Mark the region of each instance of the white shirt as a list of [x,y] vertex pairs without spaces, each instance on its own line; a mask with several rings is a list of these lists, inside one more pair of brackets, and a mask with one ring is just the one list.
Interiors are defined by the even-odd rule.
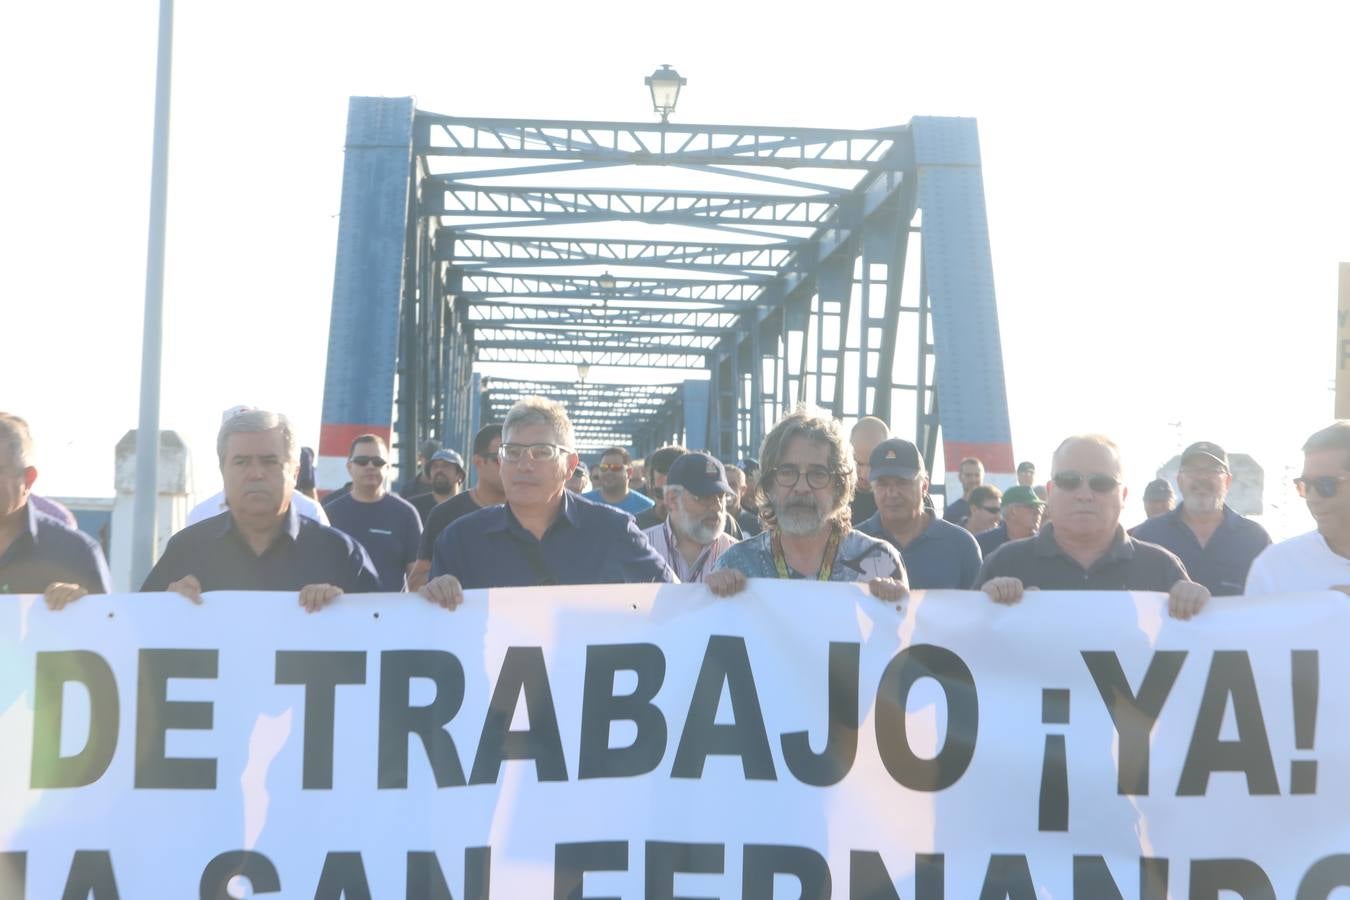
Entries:
[[1339,555],[1330,548],[1321,534],[1316,530],[1269,546],[1256,557],[1248,574],[1244,593],[1248,595],[1328,589],[1335,585],[1350,584],[1350,559]]
[[[222,491],[195,506],[188,514],[186,525],[192,525],[225,512],[228,508]],[[323,508],[319,503],[298,491],[293,491],[291,501],[299,515],[326,525],[331,524]]]

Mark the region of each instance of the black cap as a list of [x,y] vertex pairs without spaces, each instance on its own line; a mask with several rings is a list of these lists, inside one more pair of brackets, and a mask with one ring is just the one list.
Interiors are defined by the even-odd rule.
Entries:
[[1163,500],[1174,497],[1174,493],[1171,484],[1165,479],[1159,478],[1149,483],[1144,490],[1144,501]]
[[1218,462],[1226,469],[1230,468],[1227,454],[1220,446],[1211,442],[1201,441],[1192,444],[1184,450],[1181,456],[1181,461],[1184,465],[1188,459],[1194,457],[1201,457]]
[[925,470],[924,460],[916,445],[901,438],[892,438],[879,443],[869,456],[869,480],[874,481],[881,477],[889,476],[912,479]]
[[706,452],[698,451],[684,454],[674,461],[667,475],[666,484],[682,487],[698,497],[707,497],[720,493],[729,495],[735,493],[727,482],[725,469],[722,463]]

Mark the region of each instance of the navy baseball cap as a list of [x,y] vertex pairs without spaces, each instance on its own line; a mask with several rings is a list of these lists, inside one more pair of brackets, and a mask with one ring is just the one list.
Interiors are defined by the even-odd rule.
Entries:
[[869,480],[874,481],[881,477],[897,477],[905,479],[913,479],[926,469],[923,458],[916,445],[901,438],[892,438],[879,443],[869,456]]
[[728,483],[723,464],[707,452],[698,451],[683,454],[673,463],[666,479],[666,484],[682,487],[699,497],[707,497],[718,493],[729,494],[735,493]]
[[1223,465],[1226,470],[1230,467],[1227,454],[1220,446],[1211,442],[1201,441],[1192,444],[1183,451],[1181,458],[1183,464],[1192,457],[1200,457],[1215,461]]
[[428,461],[428,467],[431,462],[440,461],[447,461],[460,467],[462,471],[466,471],[464,462],[460,454],[453,450],[449,449],[439,449],[432,454]]

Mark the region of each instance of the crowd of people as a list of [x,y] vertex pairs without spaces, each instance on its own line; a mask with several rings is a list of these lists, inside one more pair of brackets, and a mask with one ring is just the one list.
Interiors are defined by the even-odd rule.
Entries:
[[[419,468],[398,493],[390,489],[388,446],[378,434],[359,435],[349,446],[347,484],[317,500],[311,452],[301,448],[285,415],[240,406],[225,412],[216,444],[224,489],[192,510],[188,525],[171,538],[140,591],[172,591],[200,604],[204,593],[219,590],[296,591],[302,607],[316,612],[345,593],[412,591],[449,610],[462,604],[465,590],[499,587],[646,582],[704,583],[715,596],[737,595],[754,577],[863,582],[874,597],[894,602],[919,589],[978,589],[1000,604],[1015,604],[1030,590],[1140,590],[1166,593],[1172,616],[1190,619],[1215,596],[1329,588],[1350,592],[1350,421],[1337,421],[1305,441],[1303,474],[1294,481],[1317,525],[1314,531],[1280,543],[1225,503],[1233,478],[1227,453],[1212,441],[1186,447],[1176,479],[1180,503],[1166,480],[1146,487],[1149,519],[1127,531],[1120,522],[1126,496],[1118,445],[1098,433],[1068,436],[1053,453],[1049,479],[1040,485],[1033,462],[1017,465],[1017,484],[1004,490],[986,483],[984,464],[973,456],[958,463],[961,491],[938,512],[921,450],[873,416],[859,420],[846,437],[840,422],[810,407],[792,411],[770,429],[756,458],[731,466],[702,450],[667,445],[636,461],[627,447],[608,448],[591,468],[581,462],[565,407],[535,396],[515,403],[501,423],[481,427],[472,444],[473,487],[461,455],[431,442],[420,447]],[[16,415],[0,412],[0,593],[40,593],[53,610],[111,586],[103,549],[33,489],[38,473],[27,423]]]

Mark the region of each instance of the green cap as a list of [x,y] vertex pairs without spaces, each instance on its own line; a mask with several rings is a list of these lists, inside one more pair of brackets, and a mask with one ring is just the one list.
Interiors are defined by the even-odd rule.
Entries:
[[1021,485],[1015,485],[1003,491],[1001,504],[1003,508],[1013,505],[1022,505],[1042,507],[1046,504],[1037,496],[1032,487]]

